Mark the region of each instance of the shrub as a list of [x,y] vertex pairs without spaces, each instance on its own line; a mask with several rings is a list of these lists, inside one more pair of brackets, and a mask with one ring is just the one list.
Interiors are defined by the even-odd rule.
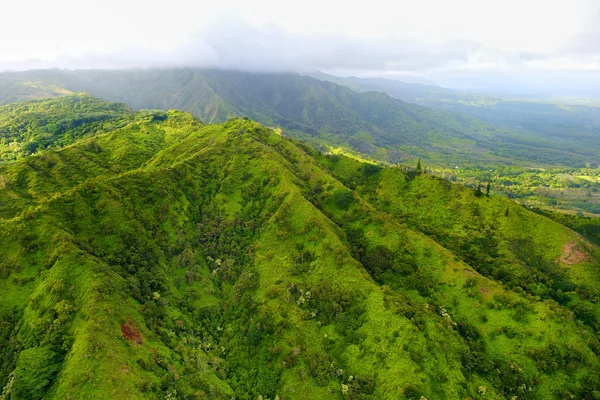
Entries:
[[589,303],[581,302],[575,306],[573,311],[576,318],[580,320],[591,327],[596,328],[597,324],[597,318],[595,313],[594,306]]
[[343,210],[348,210],[353,202],[354,200],[352,192],[349,189],[340,188],[333,191],[333,199],[337,207]]
[[367,250],[365,255],[362,260],[364,267],[372,274],[374,278],[379,280],[384,272],[392,267],[394,258],[393,252],[386,247],[382,245],[378,245],[373,248]]
[[56,361],[56,354],[47,346],[45,347],[35,347],[22,351],[18,357],[17,366],[14,372],[13,391],[13,398],[26,400],[31,399],[38,399],[42,398],[47,387],[49,387],[58,371],[59,364]]

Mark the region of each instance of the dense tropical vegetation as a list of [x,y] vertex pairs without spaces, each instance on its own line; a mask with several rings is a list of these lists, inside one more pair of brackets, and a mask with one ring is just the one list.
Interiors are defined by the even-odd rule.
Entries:
[[425,173],[426,168],[383,167],[335,154],[325,154],[248,119],[233,118],[222,124],[208,125],[181,111],[132,111],[120,104],[104,103],[83,94],[1,108],[3,162],[0,166],[0,380],[1,399],[80,398],[111,399],[155,398],[324,399],[531,399],[600,398],[600,255],[597,229],[583,217],[535,213],[483,187],[468,188]]
[[56,100],[26,103],[17,103],[0,106],[0,162],[9,162],[48,148],[59,148],[70,144],[86,135],[97,134],[101,131],[113,130],[126,124],[130,119],[129,107],[119,103],[106,103],[86,95],[70,95]]

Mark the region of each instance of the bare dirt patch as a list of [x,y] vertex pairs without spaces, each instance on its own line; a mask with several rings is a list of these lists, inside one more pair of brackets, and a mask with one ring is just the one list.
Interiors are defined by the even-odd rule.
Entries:
[[127,323],[121,324],[121,330],[122,336],[138,344],[142,344],[142,338],[140,333],[138,329],[129,321]]
[[481,295],[487,295],[491,292],[489,288],[484,287],[480,287],[479,286],[478,291]]
[[562,253],[560,258],[560,262],[569,265],[573,265],[588,261],[589,257],[587,253],[582,250],[577,244],[576,242],[570,242],[565,245],[562,250]]

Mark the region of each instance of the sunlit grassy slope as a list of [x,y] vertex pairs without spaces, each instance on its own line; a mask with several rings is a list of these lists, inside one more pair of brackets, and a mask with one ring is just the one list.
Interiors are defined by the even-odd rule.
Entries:
[[123,126],[79,139],[61,148],[25,157],[0,167],[0,379],[4,399],[191,399],[195,398],[288,399],[530,399],[596,398],[600,397],[598,249],[567,228],[501,198],[491,197],[429,176],[367,164],[338,155],[326,156],[246,119],[234,119],[220,125],[204,125],[189,114],[176,111],[133,113]]
[[76,140],[86,135],[95,134],[102,130],[106,131],[125,125],[129,120],[132,114],[128,106],[121,103],[106,103],[86,95],[75,94],[52,100],[44,100],[0,106],[0,163],[10,162],[22,157],[47,148],[58,148],[72,143]]

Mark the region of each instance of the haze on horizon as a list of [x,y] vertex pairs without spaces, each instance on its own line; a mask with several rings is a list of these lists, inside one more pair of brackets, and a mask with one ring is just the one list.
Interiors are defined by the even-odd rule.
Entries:
[[87,2],[68,0],[18,2],[7,0],[0,36],[11,39],[0,41],[0,70],[21,70],[37,68],[54,68],[217,67],[256,71],[288,71],[305,72],[319,70],[336,75],[398,77],[409,75],[424,77],[446,87],[484,91],[600,97],[600,3],[593,0],[453,0],[390,1],[375,0],[353,4],[339,0],[325,1],[282,2],[258,0],[249,4],[242,0],[227,0],[219,2],[94,0]]

